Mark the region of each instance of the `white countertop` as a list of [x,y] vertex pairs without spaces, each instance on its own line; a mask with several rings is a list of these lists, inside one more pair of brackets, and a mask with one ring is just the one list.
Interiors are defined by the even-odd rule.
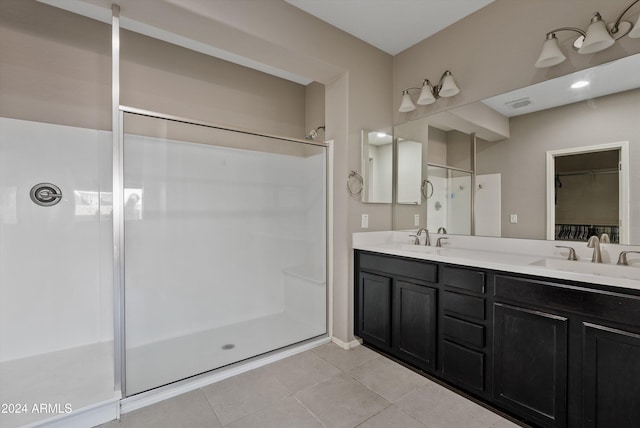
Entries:
[[[492,238],[449,235],[442,248],[413,244],[409,234],[416,231],[359,232],[353,234],[353,248],[355,249],[412,258],[529,275],[631,289],[640,290],[640,263],[634,266],[616,266],[615,262],[620,251],[638,248],[609,244],[601,244],[604,264],[590,263],[591,251],[583,242],[564,242],[503,238]],[[576,248],[580,261],[566,261],[567,250],[556,248],[556,245],[568,245]],[[434,246],[437,238],[444,235],[431,234],[431,241]]]

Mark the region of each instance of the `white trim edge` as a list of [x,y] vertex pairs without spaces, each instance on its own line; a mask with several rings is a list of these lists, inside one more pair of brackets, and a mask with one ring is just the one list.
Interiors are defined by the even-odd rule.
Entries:
[[354,348],[361,345],[363,340],[359,339],[355,339],[349,342],[345,342],[335,337],[331,337],[331,341],[342,348],[342,349],[347,350]]
[[61,415],[23,426],[22,428],[33,428],[37,427],[56,428],[83,428],[97,426],[119,418],[120,414],[120,393],[118,390],[115,397],[111,399],[89,406],[79,409],[65,415]]

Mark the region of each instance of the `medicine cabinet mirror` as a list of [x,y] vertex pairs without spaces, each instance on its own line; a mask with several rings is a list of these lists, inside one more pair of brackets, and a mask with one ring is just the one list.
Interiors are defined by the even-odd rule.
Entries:
[[362,190],[362,202],[369,203],[392,203],[393,159],[393,138],[390,134],[379,131],[362,130],[361,141],[361,173],[363,181]]

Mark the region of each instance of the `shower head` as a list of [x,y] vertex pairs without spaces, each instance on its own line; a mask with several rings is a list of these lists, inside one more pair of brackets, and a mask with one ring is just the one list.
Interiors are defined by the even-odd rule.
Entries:
[[324,126],[319,126],[319,127],[315,129],[310,131],[305,137],[305,139],[313,140],[314,139],[317,137],[319,129],[320,130],[325,130],[325,126],[323,125]]

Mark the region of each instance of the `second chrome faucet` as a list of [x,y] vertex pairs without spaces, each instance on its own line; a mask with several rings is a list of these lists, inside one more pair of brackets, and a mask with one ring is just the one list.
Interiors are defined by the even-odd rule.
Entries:
[[417,234],[416,234],[418,241],[421,234],[424,230],[426,237],[424,245],[426,246],[430,246],[431,245],[429,232],[428,230],[424,228],[420,228],[417,232]]

